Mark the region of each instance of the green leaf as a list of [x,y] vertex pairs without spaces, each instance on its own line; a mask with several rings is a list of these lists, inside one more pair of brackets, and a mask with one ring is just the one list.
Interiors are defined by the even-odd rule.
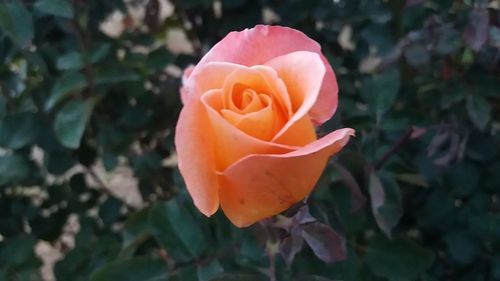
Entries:
[[491,265],[492,271],[492,276],[496,279],[500,279],[500,256],[498,255],[492,258],[492,267]]
[[97,69],[95,75],[96,78],[95,81],[96,84],[101,84],[114,83],[125,82],[136,81],[140,79],[140,76],[134,71],[130,69],[124,69],[116,66],[114,67],[109,67],[101,69]]
[[10,115],[0,122],[0,146],[9,148],[14,149],[19,149],[27,145],[32,143],[35,139],[38,133],[38,118],[36,114],[30,113],[20,113],[18,114]]
[[161,47],[154,51],[149,54],[146,63],[146,67],[149,69],[158,70],[162,70],[166,68],[166,66],[174,60],[174,58],[173,54],[169,52],[166,48]]
[[460,163],[453,166],[448,169],[447,174],[448,181],[454,193],[461,197],[469,196],[470,195],[477,190],[480,182],[480,175],[478,170],[473,165],[466,163]]
[[10,3],[2,4],[0,6],[0,29],[17,44],[21,47],[25,48],[29,46],[32,40],[34,35],[33,26],[33,20],[31,15],[29,11],[23,5],[20,0],[15,0]]
[[150,222],[153,234],[160,244],[178,261],[187,261],[200,256],[203,252],[207,244],[207,242],[200,228],[196,223],[192,216],[174,199],[169,201],[156,204],[152,209],[150,215]]
[[53,87],[50,93],[50,97],[46,101],[44,107],[46,111],[49,111],[57,104],[72,93],[80,90],[87,86],[87,81],[84,75],[79,72],[68,72],[58,78]]
[[255,275],[245,274],[225,274],[225,275],[209,280],[212,281],[260,281],[265,280],[259,276]]
[[320,276],[313,275],[309,275],[297,280],[298,281],[336,281],[334,280]]
[[127,260],[117,261],[107,264],[92,274],[90,281],[108,281],[112,280],[121,281],[167,281],[167,268],[164,262],[158,258],[148,257],[137,257]]
[[64,54],[57,59],[56,64],[57,69],[62,70],[77,70],[82,68],[84,64],[83,61],[81,53],[74,51],[72,51],[65,54]]
[[4,118],[7,113],[7,100],[4,96],[0,96],[0,121]]
[[409,46],[404,52],[404,55],[408,63],[413,66],[420,66],[428,64],[430,60],[430,56],[429,52],[424,46],[417,44]]
[[460,263],[463,264],[471,263],[481,252],[481,246],[477,240],[472,237],[465,231],[456,230],[454,231],[450,231],[444,239],[447,246],[449,252],[453,258]]
[[89,52],[88,56],[91,63],[96,63],[100,61],[108,56],[110,52],[111,48],[111,44],[107,43],[101,43],[89,50]]
[[39,0],[35,3],[34,7],[38,10],[45,13],[52,15],[68,18],[73,18],[74,12],[73,6],[67,1],[65,0]]
[[391,240],[381,235],[377,235],[368,241],[366,260],[367,265],[374,274],[380,277],[384,277],[390,280],[412,280],[416,278],[431,266],[434,260],[434,254],[430,249],[424,248],[412,241],[407,239],[397,238]]
[[396,98],[400,85],[400,74],[398,70],[393,68],[372,76],[364,80],[361,92],[362,96],[369,105],[371,110],[378,115],[382,114],[389,110]]
[[211,262],[205,265],[200,265],[197,267],[198,279],[200,281],[208,281],[222,274],[223,274],[224,270],[219,261],[217,260],[212,260]]
[[468,95],[466,106],[469,117],[473,123],[479,130],[484,131],[487,125],[491,118],[491,110],[492,112],[491,106],[486,99],[478,95]]
[[81,139],[85,130],[86,125],[90,117],[93,107],[93,103],[90,101],[72,100],[65,104],[61,110],[57,113],[54,124],[55,133],[61,144],[69,148],[75,149],[79,147]]
[[32,235],[28,235],[24,234],[12,238],[4,242],[4,246],[3,244],[0,251],[0,264],[4,265],[8,265],[19,266],[28,262],[32,262],[34,258],[34,248],[36,241],[35,237]]
[[24,157],[17,155],[8,155],[4,156],[0,156],[0,185],[19,183],[29,176],[32,171],[32,165],[30,161]]
[[108,197],[99,207],[99,213],[98,211],[99,216],[102,220],[105,225],[110,225],[116,221],[117,221],[121,214],[121,209],[123,205],[122,201],[119,200],[113,197]]

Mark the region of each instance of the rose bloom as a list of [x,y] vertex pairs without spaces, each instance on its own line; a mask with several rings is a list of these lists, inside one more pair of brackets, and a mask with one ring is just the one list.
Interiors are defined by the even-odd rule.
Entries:
[[188,68],[184,74],[181,94],[184,105],[177,124],[175,141],[180,171],[196,207],[207,216],[214,214],[220,206],[232,223],[239,227],[245,227],[265,218],[278,214],[306,197],[312,190],[323,171],[329,158],[343,148],[354,133],[353,129],[346,128],[334,131],[318,140],[314,127],[330,119],[336,109],[338,88],[333,70],[321,51],[320,45],[301,32],[287,27],[259,25],[251,29],[230,33],[210,50],[196,66]]

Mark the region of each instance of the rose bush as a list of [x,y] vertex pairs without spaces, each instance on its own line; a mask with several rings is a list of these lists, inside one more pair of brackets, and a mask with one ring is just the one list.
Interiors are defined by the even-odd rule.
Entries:
[[226,215],[236,226],[243,227],[283,211],[309,194],[323,171],[329,157],[341,150],[354,133],[353,129],[343,128],[318,139],[314,127],[331,118],[336,109],[338,88],[334,72],[321,51],[320,45],[299,31],[287,27],[259,25],[240,32],[231,32],[208,52],[196,66],[186,69],[181,92],[184,105],[177,124],[175,141],[179,163],[179,168],[194,203],[203,214],[210,216],[215,213],[220,205]]

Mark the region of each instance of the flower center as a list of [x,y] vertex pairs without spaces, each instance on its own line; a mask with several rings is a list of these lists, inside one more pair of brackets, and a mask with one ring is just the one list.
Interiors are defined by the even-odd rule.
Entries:
[[252,112],[256,112],[265,108],[270,105],[270,98],[267,94],[259,93],[254,89],[251,88],[246,85],[238,83],[234,85],[233,89],[230,94],[229,109],[241,114],[247,114]]

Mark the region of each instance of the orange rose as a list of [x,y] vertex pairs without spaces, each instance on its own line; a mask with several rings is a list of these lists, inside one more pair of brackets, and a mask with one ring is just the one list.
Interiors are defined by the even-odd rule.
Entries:
[[220,205],[227,217],[238,227],[245,227],[257,221],[282,212],[309,194],[323,171],[330,156],[338,152],[355,132],[348,128],[337,130],[317,140],[314,124],[320,124],[331,118],[336,109],[338,88],[333,70],[321,52],[320,45],[299,31],[287,27],[258,25],[254,28],[230,33],[210,50],[197,65],[185,71],[181,92],[184,106],[180,114],[176,129],[176,144],[180,171],[197,208],[205,215],[210,216],[215,213]]

